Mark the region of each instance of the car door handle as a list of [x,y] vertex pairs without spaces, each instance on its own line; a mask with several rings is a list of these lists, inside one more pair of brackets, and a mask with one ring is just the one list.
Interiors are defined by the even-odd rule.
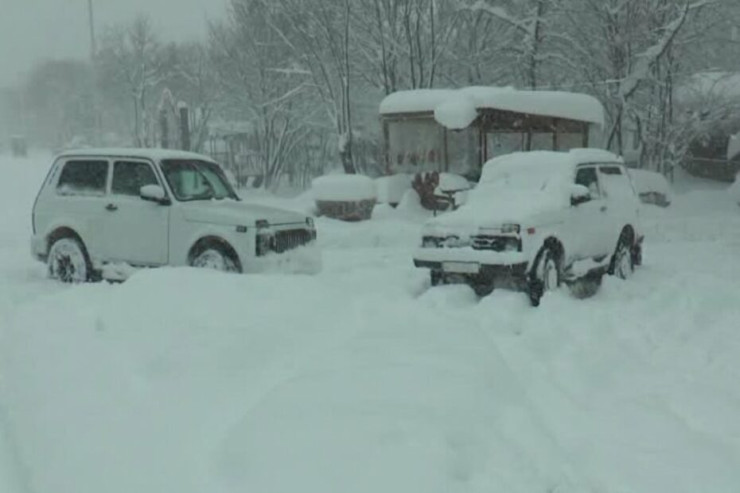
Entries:
[[105,208],[108,211],[112,211],[110,212],[116,211],[118,210],[118,206],[112,203],[108,203]]
[[603,205],[605,206],[601,206],[600,209],[601,212],[606,212],[607,210],[607,206]]

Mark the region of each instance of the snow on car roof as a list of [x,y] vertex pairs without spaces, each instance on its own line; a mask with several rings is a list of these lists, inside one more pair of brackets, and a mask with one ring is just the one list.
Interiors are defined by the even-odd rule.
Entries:
[[500,156],[493,159],[484,164],[481,178],[481,182],[492,181],[503,174],[514,173],[535,173],[548,175],[566,173],[581,164],[594,163],[617,163],[622,164],[622,159],[610,152],[599,149],[573,149],[567,152],[557,151],[533,151],[517,152]]
[[458,89],[423,89],[399,91],[389,95],[380,103],[380,114],[385,115],[403,113],[432,112],[438,107],[453,99],[470,98],[474,103],[476,109],[495,109],[535,115],[556,117],[604,125],[604,110],[600,102],[594,97],[584,94],[555,91],[542,91],[520,90],[510,87],[496,87],[474,86]]
[[209,161],[213,161],[213,159],[207,156],[195,153],[185,151],[165,149],[145,148],[86,148],[82,149],[76,149],[66,150],[58,154],[58,157],[64,157],[77,156],[82,157],[95,156],[118,157],[125,157],[156,160],[173,159],[195,159]]

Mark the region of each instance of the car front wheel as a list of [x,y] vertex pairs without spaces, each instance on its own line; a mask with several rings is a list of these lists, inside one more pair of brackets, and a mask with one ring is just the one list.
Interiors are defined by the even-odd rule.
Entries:
[[229,255],[220,249],[215,247],[211,247],[205,249],[194,256],[191,261],[191,267],[204,268],[223,272],[236,273],[240,272],[237,262]]
[[610,271],[611,274],[621,279],[629,279],[632,275],[634,271],[634,258],[630,242],[623,236],[620,240],[614,254]]
[[50,277],[65,283],[80,283],[88,281],[91,273],[90,264],[86,251],[81,242],[72,237],[64,237],[54,241],[49,251],[48,260],[48,268]]
[[530,300],[532,306],[539,306],[541,298],[545,293],[559,289],[561,282],[561,272],[558,254],[551,248],[545,248],[539,256],[539,260],[537,265],[530,276],[528,289]]

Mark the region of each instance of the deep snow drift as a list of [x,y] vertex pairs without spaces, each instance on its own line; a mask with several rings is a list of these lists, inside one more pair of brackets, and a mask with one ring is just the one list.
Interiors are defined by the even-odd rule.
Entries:
[[[140,273],[121,285],[61,286],[45,279],[45,269],[29,258],[30,206],[48,165],[44,158],[27,160],[0,159],[7,190],[0,197],[0,491],[11,493],[101,492],[256,493],[309,492],[494,492],[663,493],[728,492],[740,489],[740,302],[740,209],[721,188],[692,181],[681,186],[670,209],[645,208],[649,223],[644,265],[629,282],[608,279],[595,298],[579,301],[562,292],[547,296],[539,309],[532,309],[523,295],[501,291],[479,301],[467,287],[428,288],[427,276],[410,264],[423,216],[419,211],[378,206],[376,220],[353,225],[318,219],[325,269],[317,276],[232,276],[186,269],[165,269]],[[282,201],[287,207],[306,208],[302,201]]]

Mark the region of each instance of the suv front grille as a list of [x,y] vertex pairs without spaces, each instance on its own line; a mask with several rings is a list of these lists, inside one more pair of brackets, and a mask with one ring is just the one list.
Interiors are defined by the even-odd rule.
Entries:
[[476,235],[472,237],[472,248],[476,250],[488,250],[500,252],[509,251],[521,251],[521,243],[518,238],[511,236]]
[[305,245],[314,240],[314,235],[312,231],[305,229],[295,229],[291,230],[275,231],[270,249],[277,253],[282,253]]

